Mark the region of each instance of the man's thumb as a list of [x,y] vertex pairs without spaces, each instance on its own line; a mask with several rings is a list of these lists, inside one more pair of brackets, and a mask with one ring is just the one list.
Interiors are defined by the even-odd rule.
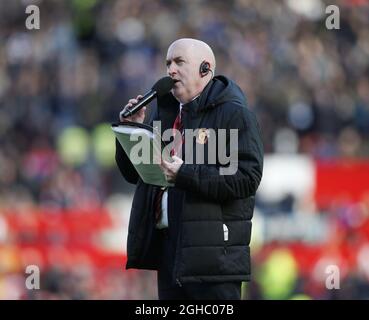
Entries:
[[179,162],[177,161],[182,159],[178,157],[179,156],[173,155],[172,158],[174,160],[177,162]]

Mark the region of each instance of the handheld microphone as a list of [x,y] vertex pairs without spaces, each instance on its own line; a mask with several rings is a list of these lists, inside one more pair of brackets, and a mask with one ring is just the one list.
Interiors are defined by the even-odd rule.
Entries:
[[122,116],[124,118],[131,116],[137,112],[146,105],[150,103],[153,99],[157,97],[157,96],[160,97],[168,93],[173,87],[175,82],[174,81],[171,77],[167,76],[166,76],[157,81],[153,86],[151,90],[144,95],[142,99],[139,100],[137,104],[132,107],[131,109],[127,108],[127,110],[124,110]]

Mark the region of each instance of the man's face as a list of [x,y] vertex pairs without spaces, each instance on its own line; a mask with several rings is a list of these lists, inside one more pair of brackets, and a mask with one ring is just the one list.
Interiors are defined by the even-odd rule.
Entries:
[[195,57],[195,56],[190,47],[179,44],[175,44],[169,47],[166,60],[167,70],[168,75],[174,79],[179,81],[175,83],[171,93],[182,103],[186,103],[190,101],[200,93],[201,83],[201,78],[199,72],[199,64]]

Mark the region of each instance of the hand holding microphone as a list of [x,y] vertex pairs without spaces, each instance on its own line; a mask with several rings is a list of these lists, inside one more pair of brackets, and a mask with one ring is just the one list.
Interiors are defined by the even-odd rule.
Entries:
[[155,83],[151,90],[144,95],[145,96],[139,95],[134,99],[129,99],[128,103],[120,113],[119,116],[121,121],[125,120],[137,122],[141,123],[144,121],[145,113],[146,108],[144,106],[150,103],[154,98],[163,96],[168,93],[172,89],[174,85],[174,81],[171,77],[167,76],[167,77],[162,78]]
[[121,122],[125,120],[139,123],[143,123],[145,116],[146,107],[144,107],[134,114],[130,115],[132,116],[124,117],[124,115],[128,110],[138,103],[143,97],[142,95],[139,95],[135,98],[137,99],[130,99],[123,109],[119,114],[119,118]]

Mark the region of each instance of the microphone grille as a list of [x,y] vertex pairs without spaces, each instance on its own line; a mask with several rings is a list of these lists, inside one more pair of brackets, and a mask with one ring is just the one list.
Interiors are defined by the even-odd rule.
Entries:
[[160,79],[153,85],[152,89],[156,92],[159,97],[164,95],[168,93],[172,89],[174,85],[174,81],[171,77],[167,76]]

